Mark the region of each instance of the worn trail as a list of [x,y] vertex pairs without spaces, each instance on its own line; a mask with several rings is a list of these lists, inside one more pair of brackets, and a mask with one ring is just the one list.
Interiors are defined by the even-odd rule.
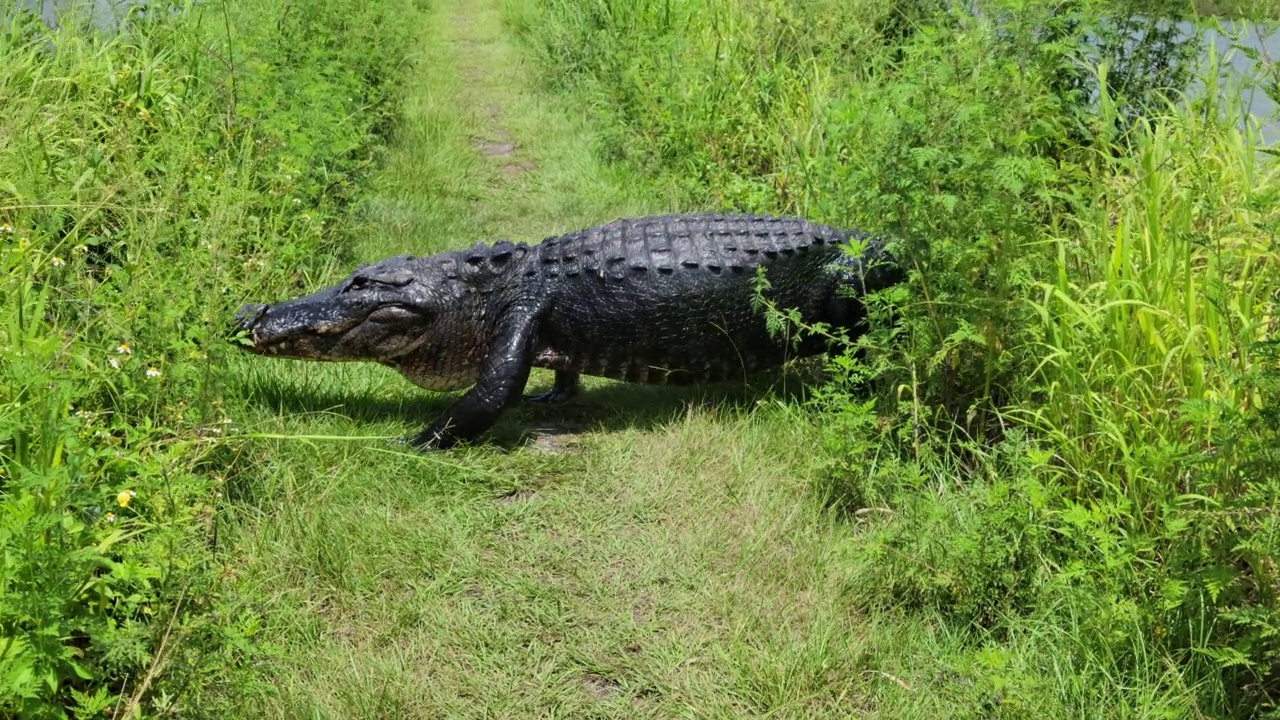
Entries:
[[[245,592],[268,620],[262,633],[280,652],[256,671],[271,692],[244,697],[246,717],[844,717],[861,710],[858,693],[867,653],[857,618],[846,604],[850,547],[826,521],[810,491],[809,432],[787,406],[741,386],[724,391],[646,387],[592,379],[577,398],[561,407],[522,407],[497,424],[492,444],[428,455],[400,452],[365,437],[406,435],[449,405],[457,396],[419,391],[387,368],[306,363],[246,357],[241,391],[253,401],[257,426],[301,439],[261,442],[233,538]],[[363,263],[398,253],[424,254],[503,238],[530,241],[623,217],[675,210],[665,198],[676,193],[597,162],[590,127],[536,87],[533,72],[500,20],[500,0],[442,0],[419,18],[422,36],[404,122],[362,215],[355,253]],[[534,391],[550,386],[551,372],[537,370],[529,386]],[[355,437],[306,442],[305,437]]]

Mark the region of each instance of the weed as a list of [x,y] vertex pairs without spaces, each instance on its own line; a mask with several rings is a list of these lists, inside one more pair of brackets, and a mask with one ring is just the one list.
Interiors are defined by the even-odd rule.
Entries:
[[0,553],[0,713],[20,717],[156,714],[195,707],[229,681],[229,671],[254,657],[255,614],[234,598],[215,541],[224,480],[235,447],[224,438],[236,427],[221,398],[226,317],[248,289],[288,286],[325,268],[341,237],[326,227],[357,194],[352,180],[368,163],[374,136],[391,118],[393,78],[405,37],[390,20],[392,4],[263,3],[175,5],[171,12],[133,13],[119,32],[98,32],[72,18],[50,31],[29,15],[15,16],[0,37],[0,243]]

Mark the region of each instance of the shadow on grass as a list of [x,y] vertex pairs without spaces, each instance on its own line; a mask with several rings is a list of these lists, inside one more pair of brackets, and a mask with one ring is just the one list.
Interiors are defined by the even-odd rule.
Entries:
[[[591,383],[568,402],[549,404],[525,401],[503,415],[482,441],[507,450],[530,444],[540,437],[593,431],[612,432],[628,429],[652,429],[668,423],[692,406],[738,411],[752,406],[765,397],[792,401],[804,398],[804,382],[813,382],[812,371],[762,373],[743,382],[687,386],[657,386],[621,382]],[[243,386],[245,400],[252,405],[281,414],[333,414],[358,422],[402,421],[412,426],[426,426],[460,397],[462,393],[429,393],[404,383],[402,397],[388,396],[385,390],[332,388],[304,382],[283,382],[261,377]],[[525,394],[537,393],[543,383],[531,382]]]

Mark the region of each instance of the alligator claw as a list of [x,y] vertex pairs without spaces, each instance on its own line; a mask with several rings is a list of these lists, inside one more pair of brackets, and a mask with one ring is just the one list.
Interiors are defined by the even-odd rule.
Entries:
[[544,392],[527,395],[524,399],[529,402],[550,404],[554,404],[564,402],[570,399],[576,393],[572,392],[566,392],[558,387],[554,387]]
[[443,448],[438,443],[438,438],[428,436],[426,432],[415,434],[389,438],[385,441],[388,446],[397,450],[415,450],[421,452],[426,452]]
[[430,427],[415,435],[406,437],[402,440],[412,448],[421,452],[447,449],[458,443],[458,439],[453,433],[446,430],[438,430]]

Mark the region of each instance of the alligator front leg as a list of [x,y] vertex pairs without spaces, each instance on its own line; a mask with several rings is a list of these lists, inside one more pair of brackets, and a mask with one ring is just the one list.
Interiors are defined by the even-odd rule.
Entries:
[[421,450],[449,448],[459,442],[472,442],[495,424],[502,411],[518,401],[530,375],[531,363],[529,352],[536,315],[536,310],[512,308],[491,347],[476,384],[445,412],[409,441],[412,446]]

